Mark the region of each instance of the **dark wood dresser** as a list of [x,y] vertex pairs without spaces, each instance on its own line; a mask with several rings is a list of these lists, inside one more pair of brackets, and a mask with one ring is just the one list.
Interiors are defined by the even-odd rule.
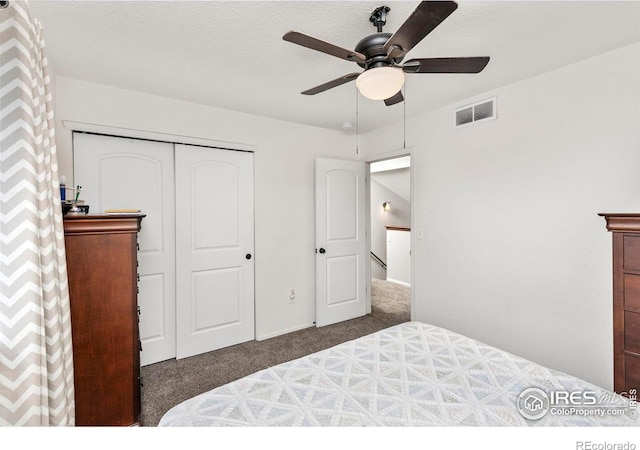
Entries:
[[75,388],[76,426],[120,426],[141,425],[140,348],[138,327],[137,282],[137,235],[144,215],[67,215],[64,219],[65,241],[70,297]]
[[607,229],[613,234],[613,320],[614,342],[614,391],[623,394],[627,394],[633,389],[637,392],[640,387],[640,214],[624,214],[602,213],[598,215],[605,217]]

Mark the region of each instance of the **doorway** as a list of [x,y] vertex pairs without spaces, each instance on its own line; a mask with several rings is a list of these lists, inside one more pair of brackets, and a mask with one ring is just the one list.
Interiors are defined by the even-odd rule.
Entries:
[[370,254],[372,301],[372,308],[405,308],[410,317],[411,305],[411,282],[412,278],[411,260],[411,155],[404,155],[370,163]]

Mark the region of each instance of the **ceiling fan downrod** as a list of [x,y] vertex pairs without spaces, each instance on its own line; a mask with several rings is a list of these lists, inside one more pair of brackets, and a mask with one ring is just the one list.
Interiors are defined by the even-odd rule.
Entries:
[[377,29],[378,33],[382,32],[383,27],[386,23],[386,14],[390,11],[390,7],[386,6],[380,6],[374,10],[371,14],[370,19],[369,19]]

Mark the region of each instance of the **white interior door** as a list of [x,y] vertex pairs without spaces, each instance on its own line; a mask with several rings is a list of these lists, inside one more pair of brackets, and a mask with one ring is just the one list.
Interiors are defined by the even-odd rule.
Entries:
[[141,364],[146,365],[173,358],[176,354],[175,315],[175,218],[173,144],[150,141],[90,134],[74,133],[74,181],[83,187],[81,197],[90,208],[90,213],[100,213],[109,209],[140,209],[145,216],[138,238],[139,247],[138,258],[139,288],[138,301],[140,309],[140,339],[142,343]]
[[366,165],[362,162],[318,158],[315,165],[316,213],[316,326],[323,326],[366,315],[366,270],[367,252],[365,210]]
[[177,278],[177,358],[182,358],[254,339],[254,278],[253,167],[253,153],[214,149],[176,144],[176,256]]

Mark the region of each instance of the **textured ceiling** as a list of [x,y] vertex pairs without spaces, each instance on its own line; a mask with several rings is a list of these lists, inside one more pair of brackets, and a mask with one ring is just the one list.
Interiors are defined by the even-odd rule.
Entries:
[[30,0],[32,13],[44,26],[48,57],[58,75],[280,119],[339,130],[343,122],[357,122],[359,131],[364,132],[418,113],[448,104],[454,104],[479,94],[640,40],[640,1],[587,1],[530,1],[461,1],[457,10],[411,51],[405,58],[457,56],[491,56],[489,64],[481,74],[408,74],[405,91],[406,103],[390,107],[358,96],[353,82],[314,96],[302,96],[301,91],[360,69],[356,64],[304,48],[282,40],[283,33],[296,30],[352,50],[360,39],[376,31],[368,19],[372,10],[383,4],[391,7],[384,31],[393,33],[416,7],[417,1],[148,1],[48,1]]

